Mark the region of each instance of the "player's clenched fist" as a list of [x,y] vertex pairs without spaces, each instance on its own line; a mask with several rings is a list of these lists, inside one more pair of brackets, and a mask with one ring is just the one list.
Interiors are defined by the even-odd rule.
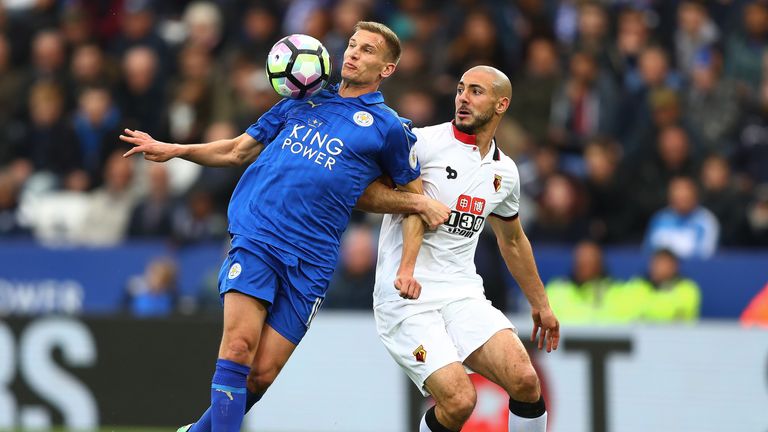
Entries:
[[407,299],[417,299],[421,292],[421,286],[419,282],[412,276],[404,276],[398,275],[394,282],[394,286],[400,293],[400,297]]

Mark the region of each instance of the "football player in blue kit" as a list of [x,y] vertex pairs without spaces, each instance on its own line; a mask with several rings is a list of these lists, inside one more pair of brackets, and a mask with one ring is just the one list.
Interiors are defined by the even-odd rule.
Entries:
[[[337,261],[340,239],[358,198],[373,180],[385,174],[404,192],[397,208],[413,213],[404,220],[404,236],[424,222],[433,229],[448,219],[450,211],[445,205],[423,196],[418,164],[413,149],[415,138],[407,122],[386,106],[377,86],[395,71],[401,48],[397,36],[386,26],[371,22],[359,22],[345,51],[340,84],[304,100],[283,99],[237,138],[192,145],[160,143],[144,132],[125,129],[121,139],[135,146],[124,155],[143,154],[146,160],[164,162],[176,156],[205,166],[231,166],[251,163],[233,192],[228,211],[231,248],[219,276],[219,287],[224,305],[224,328],[211,387],[211,406],[196,423],[178,429],[187,432],[239,432],[244,414],[261,398],[290,357],[320,307]],[[412,261],[395,283],[403,296],[412,297],[420,287],[412,275]],[[366,210],[387,211],[386,207]]]

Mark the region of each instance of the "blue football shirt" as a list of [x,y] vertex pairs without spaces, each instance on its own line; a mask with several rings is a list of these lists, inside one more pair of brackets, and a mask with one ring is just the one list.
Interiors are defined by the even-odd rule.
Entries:
[[419,168],[413,148],[416,138],[409,128],[409,122],[387,107],[380,92],[369,93],[355,98],[342,98],[334,87],[304,100],[285,99],[274,106],[245,132],[266,146],[261,154],[246,170],[234,191],[228,211],[230,233],[265,242],[292,253],[313,264],[335,266],[341,237],[348,224],[352,209],[365,188],[384,172],[398,184],[407,184],[419,176]]

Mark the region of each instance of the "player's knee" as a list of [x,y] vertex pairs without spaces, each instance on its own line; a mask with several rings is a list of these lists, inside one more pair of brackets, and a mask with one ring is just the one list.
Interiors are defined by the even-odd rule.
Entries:
[[250,364],[255,353],[256,349],[256,342],[246,337],[235,336],[226,338],[222,346],[221,358],[243,364]]
[[247,389],[253,393],[262,394],[267,391],[267,390],[275,380],[281,369],[277,367],[269,367],[265,368],[260,368],[252,370],[247,379]]
[[452,418],[457,422],[462,424],[468,420],[472,413],[476,405],[477,397],[474,387],[468,385],[468,388],[463,388],[450,395],[444,402],[445,409]]
[[540,393],[540,385],[538,377],[533,367],[524,368],[523,372],[518,375],[515,381],[513,388],[511,389],[510,396],[517,400],[524,401],[535,401],[539,399]]

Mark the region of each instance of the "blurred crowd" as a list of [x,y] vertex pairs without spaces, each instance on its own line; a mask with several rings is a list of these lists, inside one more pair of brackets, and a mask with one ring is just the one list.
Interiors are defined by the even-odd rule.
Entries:
[[[332,55],[336,81],[343,51],[356,22],[368,19],[386,23],[400,36],[405,48],[395,77],[381,87],[390,105],[420,127],[452,119],[454,86],[463,71],[476,64],[492,64],[512,77],[513,101],[496,140],[520,167],[522,187],[521,219],[533,243],[578,243],[642,245],[649,252],[662,249],[679,258],[709,258],[721,247],[768,247],[768,0],[454,0],[292,0],[1,0],[0,5],[0,238],[28,237],[46,244],[113,245],[134,238],[163,238],[180,245],[226,238],[226,203],[243,169],[207,169],[182,161],[159,164],[121,157],[126,150],[117,137],[123,128],[141,129],[162,142],[193,143],[237,136],[278,100],[262,70],[270,46],[285,34],[304,33],[322,40]],[[356,214],[336,285],[369,284],[375,256],[377,218]],[[492,255],[493,239],[486,235],[480,248],[487,281],[503,280],[501,263]]]

